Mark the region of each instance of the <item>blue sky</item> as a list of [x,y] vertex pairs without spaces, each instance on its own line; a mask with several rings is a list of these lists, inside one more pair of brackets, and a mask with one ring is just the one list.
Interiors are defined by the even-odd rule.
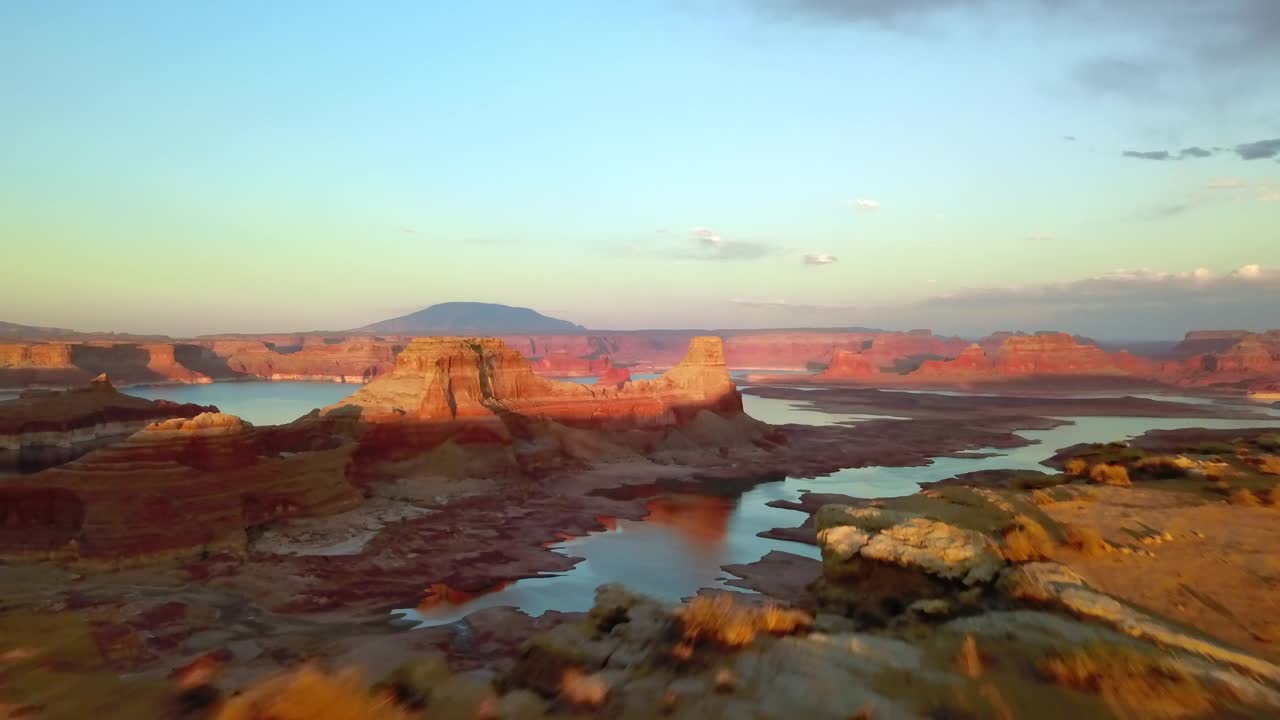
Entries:
[[[1180,334],[1187,322],[1265,326],[1280,297],[1280,142],[1280,83],[1274,83],[1280,12],[1271,0],[1228,0],[1221,3],[1139,0],[1120,10],[1092,0],[719,0],[703,2],[381,3],[375,9],[325,3],[10,3],[0,6],[0,158],[0,233],[12,271],[0,287],[0,319],[33,324],[176,334],[351,327],[452,299],[521,304],[595,328],[917,325],[970,334],[1018,325],[1062,327],[1109,337]],[[1118,320],[1129,292],[1147,315]],[[1117,293],[1100,307],[1097,277]]]

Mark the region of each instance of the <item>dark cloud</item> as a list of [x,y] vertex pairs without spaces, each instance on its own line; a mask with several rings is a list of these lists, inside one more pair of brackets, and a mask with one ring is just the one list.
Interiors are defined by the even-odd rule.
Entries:
[[1077,140],[1077,137],[1073,135],[1065,135],[1064,134],[1063,139],[1067,141],[1074,142]]
[[[1280,153],[1280,138],[1259,141],[1237,145],[1234,151],[1238,154],[1240,158],[1246,160],[1267,159],[1277,157]],[[1280,42],[1279,37],[1276,42]]]
[[1122,152],[1122,156],[1127,157],[1148,160],[1161,161],[1170,160],[1172,157],[1168,151],[1138,151],[1127,150]]
[[1214,152],[1197,146],[1193,146],[1191,147],[1185,148],[1179,152],[1179,158],[1183,159],[1188,158],[1202,158],[1211,156]]
[[1124,53],[1103,51],[1091,58],[1083,58],[1073,73],[1076,84],[1097,94],[1132,100],[1201,103],[1208,99],[1239,104],[1243,93],[1271,80],[1280,57],[1280,0],[987,0],[738,0],[772,18],[828,25],[839,23],[871,25],[905,33],[925,31],[935,17],[962,14],[974,15],[983,25],[1014,24],[1045,36],[1087,35],[1096,48],[1125,47]]

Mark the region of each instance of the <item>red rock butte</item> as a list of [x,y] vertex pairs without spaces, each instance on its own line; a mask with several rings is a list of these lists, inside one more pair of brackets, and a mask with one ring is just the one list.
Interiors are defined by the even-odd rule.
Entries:
[[970,345],[952,360],[927,360],[911,376],[925,378],[937,376],[992,377],[1018,377],[1042,375],[1142,375],[1154,372],[1154,364],[1125,352],[1110,353],[1095,345],[1078,342],[1073,336],[1063,333],[1045,333],[1034,335],[1011,335],[1002,338],[994,350],[990,353],[978,344]]
[[417,423],[438,425],[471,424],[500,425],[502,416],[515,415],[599,429],[653,428],[683,424],[703,410],[726,415],[742,413],[741,399],[730,377],[720,337],[696,337],[691,340],[685,359],[657,379],[593,385],[553,381],[537,375],[525,358],[498,338],[417,337],[398,355],[394,371],[376,379],[346,399],[322,411],[326,415],[354,412],[367,424]]

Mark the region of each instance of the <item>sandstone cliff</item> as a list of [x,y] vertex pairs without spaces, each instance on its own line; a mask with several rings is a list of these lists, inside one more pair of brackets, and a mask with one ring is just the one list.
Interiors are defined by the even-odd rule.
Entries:
[[1046,333],[1034,335],[1005,335],[993,351],[984,350],[982,343],[971,345],[952,360],[929,360],[909,376],[918,379],[941,378],[964,379],[979,381],[1036,376],[1126,376],[1147,377],[1153,375],[1156,369],[1154,363],[1125,352],[1110,353],[1094,345],[1082,343],[1066,333]]
[[324,412],[351,411],[368,423],[415,421],[435,424],[480,419],[496,425],[501,415],[509,413],[592,427],[655,427],[679,424],[702,410],[729,413],[741,413],[741,400],[730,378],[720,338],[702,336],[691,341],[685,359],[659,378],[627,382],[620,387],[557,382],[538,376],[521,354],[496,338],[417,338],[398,356],[395,369]]
[[125,438],[156,420],[181,417],[188,418],[216,408],[187,404],[181,405],[162,400],[152,401],[118,393],[105,375],[82,387],[64,391],[30,391],[17,399],[0,403],[0,471],[34,471],[71,460],[91,450]]
[[824,380],[843,379],[858,379],[871,377],[878,374],[879,370],[869,357],[862,353],[843,350],[837,350],[833,353],[831,361],[827,368],[816,376],[820,379]]
[[61,560],[113,565],[160,558],[190,556],[204,550],[244,548],[246,529],[279,518],[340,511],[355,507],[361,500],[345,476],[351,445],[313,452],[279,453],[272,450],[272,440],[235,416],[205,412],[190,419],[178,418],[149,425],[124,441],[93,451],[69,463],[0,484],[0,557]]

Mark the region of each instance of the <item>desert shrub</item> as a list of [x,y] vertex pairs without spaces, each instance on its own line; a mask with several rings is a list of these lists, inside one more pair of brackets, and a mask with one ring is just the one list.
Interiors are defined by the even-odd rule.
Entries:
[[1060,686],[1099,696],[1117,717],[1176,718],[1207,716],[1214,707],[1207,689],[1200,681],[1159,657],[1124,648],[1093,645],[1076,651],[1044,658],[1037,665],[1043,678]]
[[1280,451],[1280,433],[1267,433],[1256,438],[1255,443],[1259,448],[1270,451]]
[[744,647],[750,645],[758,634],[789,634],[809,627],[813,618],[806,612],[788,609],[773,605],[754,607],[742,605],[730,595],[723,594],[712,597],[697,596],[686,605],[675,610],[682,624],[684,641],[690,645],[704,639],[710,639],[730,647]]
[[1065,463],[1064,470],[1068,475],[1080,477],[1087,475],[1089,464],[1087,460],[1080,457],[1075,457],[1070,459]]
[[1280,456],[1274,455],[1267,455],[1256,459],[1256,466],[1259,472],[1270,475],[1280,475]]
[[563,673],[559,688],[562,696],[572,704],[593,707],[598,707],[604,704],[609,692],[609,686],[605,679],[598,674],[587,674],[577,668],[568,668]]
[[1257,506],[1262,503],[1257,496],[1249,490],[1245,488],[1239,488],[1229,494],[1229,501],[1231,504],[1245,506]]
[[365,720],[407,720],[412,717],[396,706],[389,695],[376,696],[370,693],[357,673],[328,674],[310,667],[304,667],[296,671],[270,678],[250,687],[243,693],[228,700],[216,713],[215,720],[349,720],[356,717]]
[[1065,544],[1091,557],[1103,554],[1111,547],[1103,538],[1099,531],[1093,528],[1074,526],[1070,526],[1065,529]]
[[1004,557],[1011,562],[1019,563],[1046,559],[1053,550],[1054,544],[1044,528],[1037,522],[1023,515],[1019,515],[1014,520],[1014,524],[1005,532],[1002,550]]
[[1131,483],[1127,469],[1121,465],[1099,464],[1093,466],[1089,471],[1089,478],[1091,482],[1107,485],[1129,487]]
[[1211,481],[1225,484],[1227,478],[1231,473],[1230,467],[1225,464],[1213,464],[1204,467],[1205,478]]
[[1170,479],[1182,477],[1186,474],[1186,469],[1177,458],[1165,455],[1143,457],[1132,466],[1132,471],[1154,479]]

